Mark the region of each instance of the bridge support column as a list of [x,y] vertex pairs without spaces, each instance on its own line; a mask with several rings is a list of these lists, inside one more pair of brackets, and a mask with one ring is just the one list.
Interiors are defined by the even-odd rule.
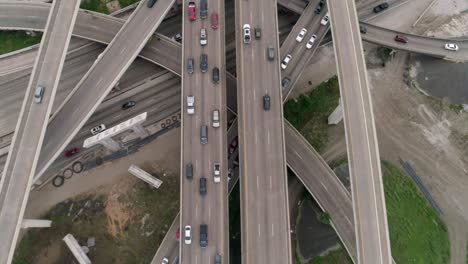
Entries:
[[144,181],[156,188],[158,188],[161,186],[162,182],[162,181],[154,177],[153,176],[137,166],[132,164],[129,168],[128,170],[131,174]]
[[120,144],[111,138],[100,139],[99,143],[103,145],[108,149],[113,151],[117,151],[121,149],[121,148]]
[[147,130],[141,125],[141,123],[137,124],[136,124],[132,126],[132,130],[141,138],[143,139],[144,138],[148,136],[149,136],[149,134]]
[[332,112],[328,118],[328,124],[331,125],[335,125],[339,123],[343,118],[343,107],[342,109],[341,97],[339,100],[339,103],[335,110]]
[[63,240],[67,245],[72,253],[80,264],[91,264],[90,260],[77,241],[72,234],[67,234],[63,239]]
[[32,219],[23,219],[21,228],[46,228],[51,227],[52,220]]

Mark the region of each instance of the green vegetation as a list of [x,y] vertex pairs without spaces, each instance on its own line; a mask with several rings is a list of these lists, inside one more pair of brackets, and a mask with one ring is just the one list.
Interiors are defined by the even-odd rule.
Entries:
[[33,37],[28,35],[23,31],[0,31],[0,55],[8,53],[17,50],[37,44],[41,41],[42,34],[37,33],[39,35]]
[[130,5],[140,1],[141,0],[119,0],[119,2],[121,6],[121,8],[123,8]]
[[309,264],[353,264],[352,260],[351,260],[346,251],[342,246],[340,249],[334,250],[330,252],[326,255],[325,256],[315,257],[311,262],[310,260]]
[[325,212],[321,212],[318,216],[318,219],[321,223],[325,224],[330,225],[331,218],[329,214]]
[[80,7],[82,9],[84,9],[101,13],[108,14],[109,14],[106,4],[110,0],[82,0]]
[[62,240],[67,233],[72,233],[81,245],[86,245],[87,239],[95,236],[97,246],[90,248],[88,255],[93,262],[98,263],[150,263],[158,246],[164,237],[179,209],[178,188],[178,176],[164,176],[164,188],[152,189],[142,182],[138,182],[128,187],[117,185],[108,196],[82,196],[58,204],[45,215],[43,219],[52,219],[54,228],[28,231],[19,244],[13,263],[18,264],[31,264],[46,260],[40,263],[73,263],[73,257]]
[[326,144],[328,140],[327,130],[328,122],[328,116],[331,114],[338,104],[339,94],[338,78],[336,76],[320,84],[308,94],[299,96],[297,99],[287,101],[284,106],[284,115],[289,122],[297,129],[301,132],[301,133],[311,144],[316,150],[320,152]]
[[437,264],[444,263],[449,263],[450,249],[447,230],[445,225],[434,210],[420,193],[413,182],[396,167],[388,162],[382,161],[382,168],[384,175],[384,184],[387,213],[391,243],[392,253],[394,258],[397,263]]
[[241,234],[240,203],[240,186],[239,182],[237,182],[229,196],[229,233],[230,239],[229,243],[230,251],[230,259],[229,263],[241,263]]

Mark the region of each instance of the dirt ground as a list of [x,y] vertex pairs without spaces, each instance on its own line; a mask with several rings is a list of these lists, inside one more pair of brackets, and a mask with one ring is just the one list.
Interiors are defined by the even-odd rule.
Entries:
[[163,170],[179,175],[180,153],[180,129],[174,129],[140,149],[138,152],[123,158],[108,163],[88,171],[86,171],[65,181],[65,183],[62,187],[56,188],[50,184],[39,190],[31,192],[25,215],[26,218],[31,218],[38,217],[44,213],[54,205],[69,198],[85,192],[93,191],[97,194],[106,194],[113,190],[109,187],[118,182],[135,178],[127,170],[132,163],[138,166],[148,166],[148,164],[156,164]]
[[[468,229],[468,167],[468,113],[455,113],[446,106],[442,106],[421,94],[417,89],[410,88],[402,82],[407,53],[398,51],[395,57],[385,68],[367,70],[373,96],[373,103],[381,157],[397,165],[399,158],[410,162],[445,214],[442,217],[447,224],[451,243],[451,264],[465,264]],[[463,14],[457,14],[462,6],[455,1],[439,1],[449,2],[444,8],[459,8],[450,12],[441,15],[438,9],[432,12],[432,7],[415,28],[410,27],[419,14],[431,1],[413,1],[393,11],[399,18],[397,22],[391,14],[371,22],[383,26],[409,32],[423,33],[432,29],[441,33],[461,36],[468,26],[451,27],[448,31],[442,24],[454,20],[447,15],[454,14],[457,21],[464,19]],[[296,96],[309,90],[308,82],[319,83],[336,73],[335,63],[332,47],[324,47],[318,51],[308,72],[292,95]],[[339,160],[347,156],[343,125],[341,122],[338,126],[330,127],[330,142],[322,156],[329,162]],[[372,49],[372,45],[365,44],[364,49]],[[436,2],[433,8],[441,8]],[[434,12],[439,16],[436,20]]]

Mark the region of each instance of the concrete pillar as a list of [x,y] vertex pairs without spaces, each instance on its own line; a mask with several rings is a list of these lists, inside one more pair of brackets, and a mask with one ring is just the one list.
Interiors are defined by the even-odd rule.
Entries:
[[52,220],[32,219],[23,219],[21,227],[24,228],[46,228],[51,227]]
[[111,138],[104,138],[99,141],[99,143],[103,145],[107,148],[113,151],[117,151],[121,149],[121,148],[120,144],[113,139]]
[[162,181],[154,177],[150,174],[146,172],[137,166],[132,164],[129,168],[128,170],[131,174],[144,181],[156,188],[158,188],[161,186],[162,182]]
[[72,253],[80,264],[91,264],[91,262],[87,255],[84,252],[82,248],[75,239],[72,234],[67,234],[63,239],[63,240],[67,245]]
[[340,97],[339,102],[339,103],[335,110],[332,112],[328,118],[328,124],[331,125],[335,125],[339,123],[343,118],[343,113],[341,99]]
[[132,130],[141,138],[143,139],[144,138],[148,136],[149,136],[149,134],[147,130],[141,125],[141,123],[137,124],[136,124],[132,126]]

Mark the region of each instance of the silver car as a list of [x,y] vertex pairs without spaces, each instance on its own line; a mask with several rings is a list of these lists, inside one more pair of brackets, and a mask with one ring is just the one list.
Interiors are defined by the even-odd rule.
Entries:
[[43,96],[44,92],[44,87],[40,85],[37,85],[35,90],[34,97],[34,102],[37,104],[41,103],[42,101]]

